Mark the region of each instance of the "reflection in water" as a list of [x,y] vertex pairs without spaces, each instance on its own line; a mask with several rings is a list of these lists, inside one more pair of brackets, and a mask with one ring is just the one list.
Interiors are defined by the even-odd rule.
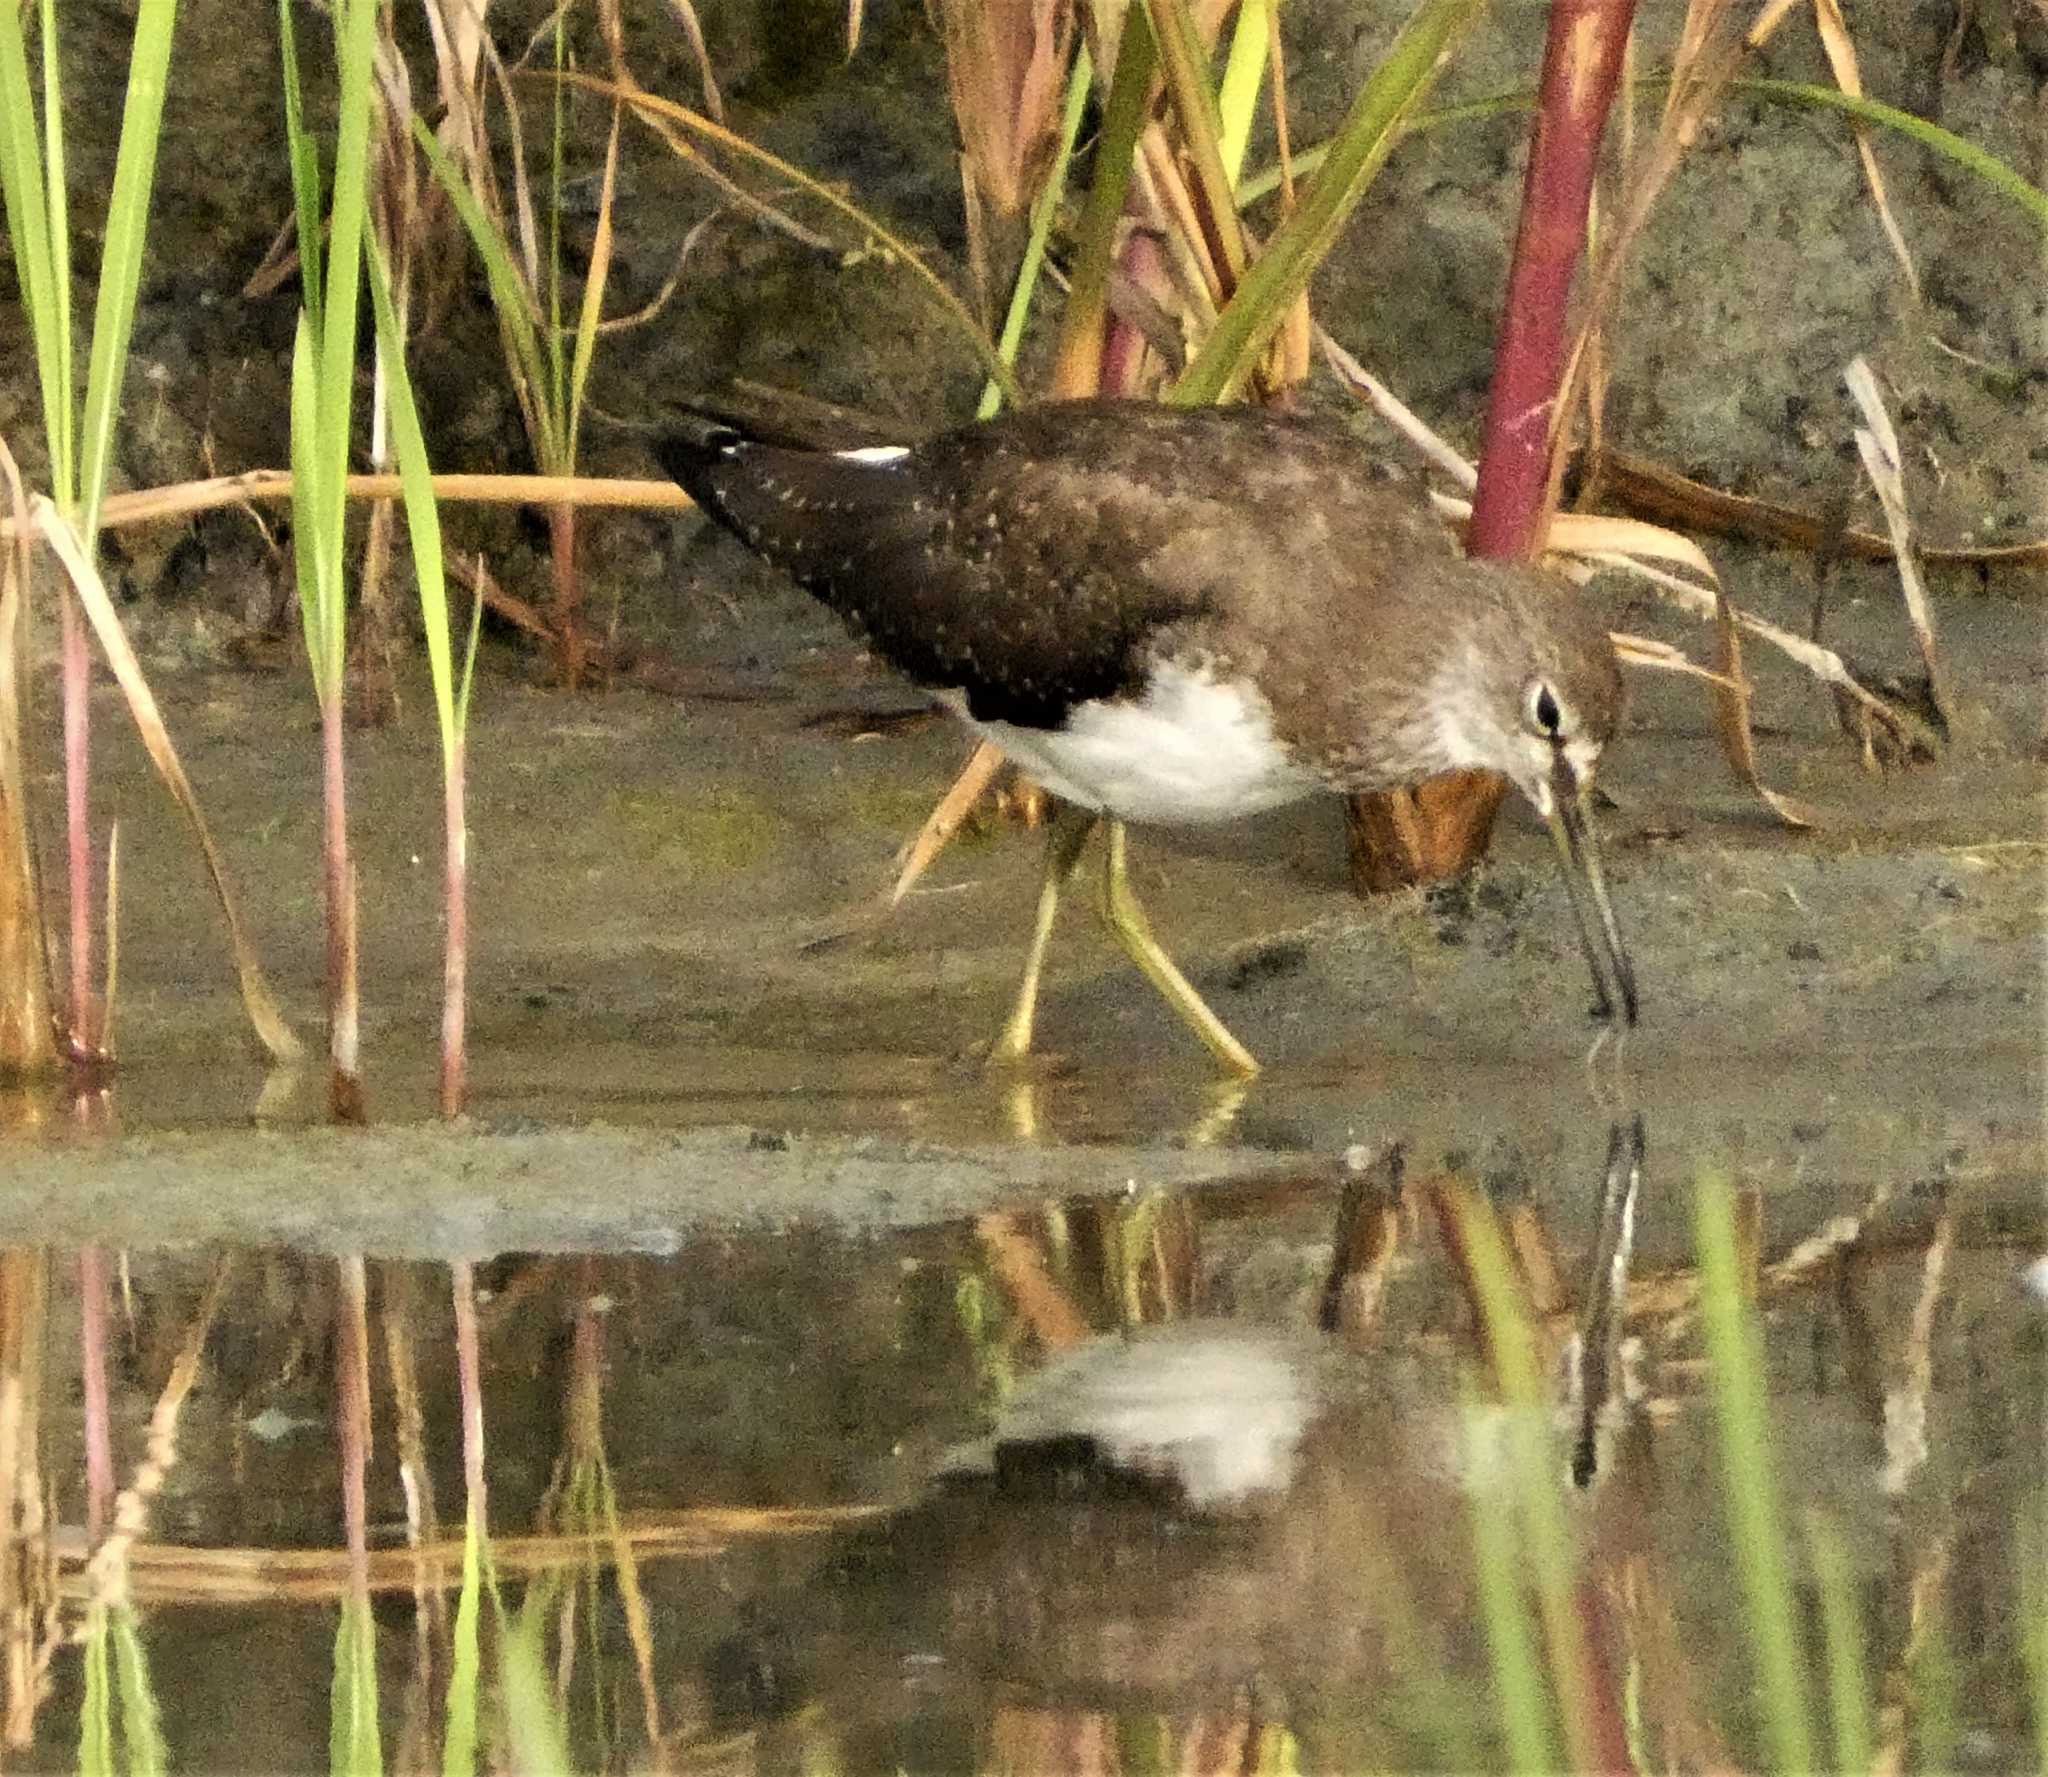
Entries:
[[[1702,1319],[1719,1310],[1690,1259],[1693,1180],[1646,1156],[1641,1123],[1620,1124],[1598,1174],[1517,1149],[1439,1166],[1394,1143],[1229,1188],[1047,1203],[882,1242],[809,1229],[700,1239],[666,1260],[534,1255],[450,1267],[260,1252],[0,1253],[0,1611],[8,1743],[32,1763],[73,1762],[83,1742],[140,1767],[160,1720],[163,1755],[180,1768],[590,1769],[1064,1772],[1491,1768],[1540,1745],[1558,1762],[1756,1767],[1776,1743],[1757,1685],[1761,1632],[1737,1585]],[[2043,1507],[2044,1320],[2022,1283],[2045,1238],[2034,1181],[1983,1179],[1778,1200],[1727,1191],[1737,1269],[1762,1310],[1770,1472],[1809,1691],[1820,1753],[1867,1765],[2009,1768],[2040,1760],[2025,1660],[2048,1603],[2027,1589],[2021,1530]]]

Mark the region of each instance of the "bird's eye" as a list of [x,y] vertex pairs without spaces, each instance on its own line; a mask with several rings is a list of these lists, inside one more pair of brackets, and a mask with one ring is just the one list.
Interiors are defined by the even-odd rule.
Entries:
[[1529,702],[1529,716],[1533,726],[1546,737],[1554,741],[1563,739],[1563,712],[1557,696],[1546,682],[1538,680],[1530,687]]

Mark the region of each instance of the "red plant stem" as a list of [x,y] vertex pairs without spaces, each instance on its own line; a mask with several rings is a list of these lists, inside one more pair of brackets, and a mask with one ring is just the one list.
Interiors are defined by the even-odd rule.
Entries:
[[459,733],[453,739],[444,782],[445,874],[444,991],[441,1038],[440,1111],[445,1118],[460,1115],[466,1096],[467,836],[465,814],[466,743]]
[[90,657],[84,617],[75,595],[67,590],[60,600],[61,678],[66,785],[66,821],[69,903],[70,1027],[72,1053],[90,1054],[97,1044],[92,985],[93,920],[95,897],[89,802],[90,732]]
[[486,1524],[485,1433],[481,1387],[480,1347],[473,1268],[469,1261],[457,1260],[450,1265],[458,1374],[467,1513],[480,1529]]
[[338,1260],[340,1290],[336,1310],[336,1395],[343,1507],[352,1596],[367,1608],[368,1586],[366,1475],[371,1443],[367,1324],[367,1288],[365,1262],[359,1254]]
[[564,689],[573,692],[580,688],[585,664],[585,651],[581,625],[581,588],[577,560],[577,508],[571,503],[556,503],[549,508],[549,524],[555,592],[554,610],[559,673]]
[[1537,552],[1549,487],[1556,398],[1566,351],[1572,284],[1583,253],[1592,182],[1635,8],[1633,0],[1553,0],[1517,235],[1504,305],[1467,549],[1474,556],[1525,558]]
[[111,1438],[106,1336],[109,1297],[105,1249],[89,1245],[78,1252],[80,1311],[80,1363],[87,1491],[87,1529],[89,1542],[96,1546],[110,1518],[116,1492]]
[[[1111,397],[1135,393],[1147,342],[1142,332],[1111,310],[1106,313],[1097,392]],[[1134,232],[1128,239],[1121,255],[1121,270],[1133,282],[1142,286],[1165,275],[1164,253],[1158,241],[1148,233]]]

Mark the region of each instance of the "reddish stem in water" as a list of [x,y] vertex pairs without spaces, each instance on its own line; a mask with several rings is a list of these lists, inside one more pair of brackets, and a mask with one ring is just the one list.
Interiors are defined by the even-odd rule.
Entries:
[[465,798],[466,743],[460,733],[453,738],[444,784],[445,874],[444,992],[441,1041],[440,1108],[443,1117],[455,1117],[462,1112],[466,1094],[467,834],[464,808]]
[[1635,8],[1633,0],[1553,0],[1517,235],[1504,304],[1467,549],[1474,556],[1521,558],[1537,553],[1547,501],[1558,389],[1565,357],[1572,286],[1583,252],[1593,178]]
[[87,1488],[87,1530],[89,1542],[96,1546],[109,1520],[116,1493],[111,1437],[106,1334],[109,1292],[104,1248],[86,1246],[78,1254],[80,1309],[80,1363]]
[[577,507],[567,503],[558,503],[549,507],[549,524],[555,592],[554,607],[558,673],[564,688],[572,692],[579,690],[585,670],[585,648],[581,625],[581,588],[577,560]]
[[367,1288],[365,1262],[359,1254],[338,1260],[340,1290],[336,1308],[336,1375],[338,1440],[340,1445],[342,1495],[352,1597],[367,1611],[369,1597],[367,1544],[366,1475],[371,1443],[367,1324]]
[[90,658],[85,621],[75,595],[67,590],[60,600],[61,676],[66,786],[66,823],[69,902],[70,1047],[74,1054],[91,1054],[98,1044],[92,988],[93,921],[95,898],[89,803],[90,731]]
[[486,1524],[485,1433],[481,1388],[480,1346],[473,1267],[468,1261],[457,1260],[450,1265],[462,1428],[462,1437],[467,1513],[480,1529]]

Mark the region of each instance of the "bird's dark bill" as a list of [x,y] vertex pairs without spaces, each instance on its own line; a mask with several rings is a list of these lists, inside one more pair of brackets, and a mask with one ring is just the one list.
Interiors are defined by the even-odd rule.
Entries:
[[1561,753],[1552,772],[1552,806],[1547,822],[1560,854],[1582,944],[1593,977],[1598,1015],[1631,1025],[1637,1022],[1638,1000],[1632,964],[1620,934],[1602,871],[1595,831],[1590,816],[1590,791]]

